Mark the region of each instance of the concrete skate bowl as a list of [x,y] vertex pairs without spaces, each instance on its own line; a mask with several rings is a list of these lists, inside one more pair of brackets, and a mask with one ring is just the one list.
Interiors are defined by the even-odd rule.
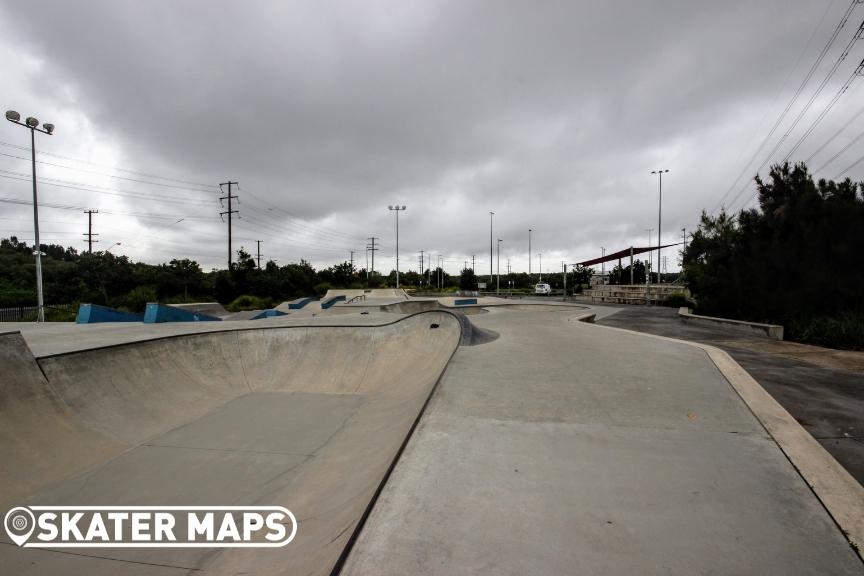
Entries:
[[461,323],[452,313],[432,311],[371,327],[275,327],[186,335],[34,359],[19,333],[0,334],[0,502],[5,510],[17,505],[145,505],[180,506],[269,505],[288,507],[299,520],[296,538],[282,549],[76,549],[74,554],[13,546],[4,531],[0,547],[0,564],[8,574],[111,574],[329,574],[353,538],[414,427],[439,378],[460,341]]

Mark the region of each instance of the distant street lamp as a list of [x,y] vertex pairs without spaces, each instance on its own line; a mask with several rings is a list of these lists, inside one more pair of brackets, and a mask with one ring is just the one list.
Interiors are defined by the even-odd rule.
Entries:
[[121,242],[117,242],[115,243],[105,251],[106,253],[110,252],[111,249],[116,246],[120,246],[121,244]]
[[37,303],[38,307],[37,322],[45,322],[42,278],[41,255],[41,245],[39,237],[37,189],[35,151],[35,132],[38,131],[48,135],[52,135],[54,130],[54,124],[44,124],[44,129],[38,128],[39,122],[35,117],[28,117],[24,123],[20,122],[20,115],[17,111],[11,110],[6,111],[6,119],[11,122],[31,130],[32,177],[35,243],[34,252],[36,263],[37,295]]
[[490,273],[489,282],[490,286],[489,288],[491,291],[491,286],[493,279],[493,222],[494,212],[491,211],[489,212],[490,216]]
[[651,174],[658,174],[659,178],[659,196],[658,219],[658,252],[657,256],[658,268],[657,266],[658,274],[658,283],[662,283],[662,278],[660,274],[661,270],[661,259],[660,261],[662,228],[661,229],[662,211],[662,177],[663,173],[668,173],[669,169],[662,169],[660,170],[652,171]]
[[390,209],[388,210],[396,212],[396,286],[397,290],[400,286],[399,273],[399,212],[406,210],[406,206],[392,205],[387,207]]

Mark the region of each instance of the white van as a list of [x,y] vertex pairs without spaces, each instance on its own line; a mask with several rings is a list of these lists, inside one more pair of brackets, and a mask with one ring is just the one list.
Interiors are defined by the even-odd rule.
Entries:
[[549,284],[543,283],[539,283],[535,285],[534,294],[537,295],[547,295],[551,294],[551,288]]

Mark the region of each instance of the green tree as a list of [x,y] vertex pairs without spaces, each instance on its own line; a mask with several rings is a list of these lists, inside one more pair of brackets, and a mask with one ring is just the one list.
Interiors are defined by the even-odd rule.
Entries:
[[699,311],[707,314],[783,324],[792,338],[803,337],[811,325],[835,326],[842,317],[844,337],[836,345],[864,347],[864,293],[861,289],[864,273],[856,264],[864,250],[864,199],[861,194],[864,183],[855,183],[848,179],[841,182],[821,180],[814,182],[805,164],[771,166],[768,179],[755,178],[760,206],[731,216],[723,212],[714,217],[704,213],[683,255],[684,270]]
[[459,286],[461,290],[472,291],[477,289],[478,281],[476,276],[474,272],[471,268],[464,268],[460,274]]

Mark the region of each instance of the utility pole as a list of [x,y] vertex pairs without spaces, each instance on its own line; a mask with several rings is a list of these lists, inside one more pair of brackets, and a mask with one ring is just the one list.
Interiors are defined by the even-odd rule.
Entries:
[[257,246],[257,265],[258,269],[261,269],[261,246],[262,240],[256,240]]
[[500,245],[503,240],[499,238],[497,244],[497,255],[498,257],[497,261],[496,280],[496,293],[500,292]]
[[[605,275],[605,261],[604,261],[602,262],[601,263],[601,280]],[[605,258],[605,247],[601,247],[602,255],[603,258]],[[605,284],[605,279],[604,282]]]
[[354,255],[355,251],[354,250],[350,250],[350,273],[353,280],[354,268]]
[[237,195],[232,195],[232,186],[240,184],[237,182],[229,182],[219,184],[221,190],[223,186],[228,185],[228,191],[227,196],[220,197],[220,205],[224,199],[228,201],[228,207],[227,211],[220,212],[220,218],[227,214],[228,218],[228,268],[230,273],[233,259],[232,244],[232,215],[239,212],[232,208],[232,200],[237,199]]
[[424,255],[425,251],[421,249],[420,254],[420,269],[419,273],[421,285],[422,285],[422,280],[424,272]]
[[367,249],[371,254],[371,273],[374,277],[374,260],[375,256],[374,255],[375,251],[380,250],[375,245],[376,241],[380,238],[376,237],[370,237],[368,239],[370,243],[367,247]]
[[93,240],[93,236],[98,236],[99,234],[92,233],[92,216],[94,213],[98,213],[98,210],[88,210],[84,211],[88,216],[88,232],[83,235],[88,237],[88,253],[92,253],[92,245],[94,242],[98,242],[98,240]]
[[682,227],[682,239],[681,268],[682,274],[683,272],[684,257],[686,250],[687,245],[686,241],[687,237],[686,232],[686,227]]
[[564,295],[563,300],[566,301],[567,295],[567,265],[566,263],[562,261],[563,275],[563,283]]
[[539,282],[542,283],[542,253],[538,253],[539,259]]
[[633,285],[634,281],[634,262],[633,258],[634,256],[633,252],[633,248],[631,245],[630,250],[630,285]]
[[531,283],[531,257],[532,253],[531,242],[531,236],[534,229],[529,229],[528,240],[528,246],[529,250],[528,251],[529,263],[528,276],[529,276],[528,280],[529,286]]
[[472,255],[472,272],[475,272],[475,255]]

